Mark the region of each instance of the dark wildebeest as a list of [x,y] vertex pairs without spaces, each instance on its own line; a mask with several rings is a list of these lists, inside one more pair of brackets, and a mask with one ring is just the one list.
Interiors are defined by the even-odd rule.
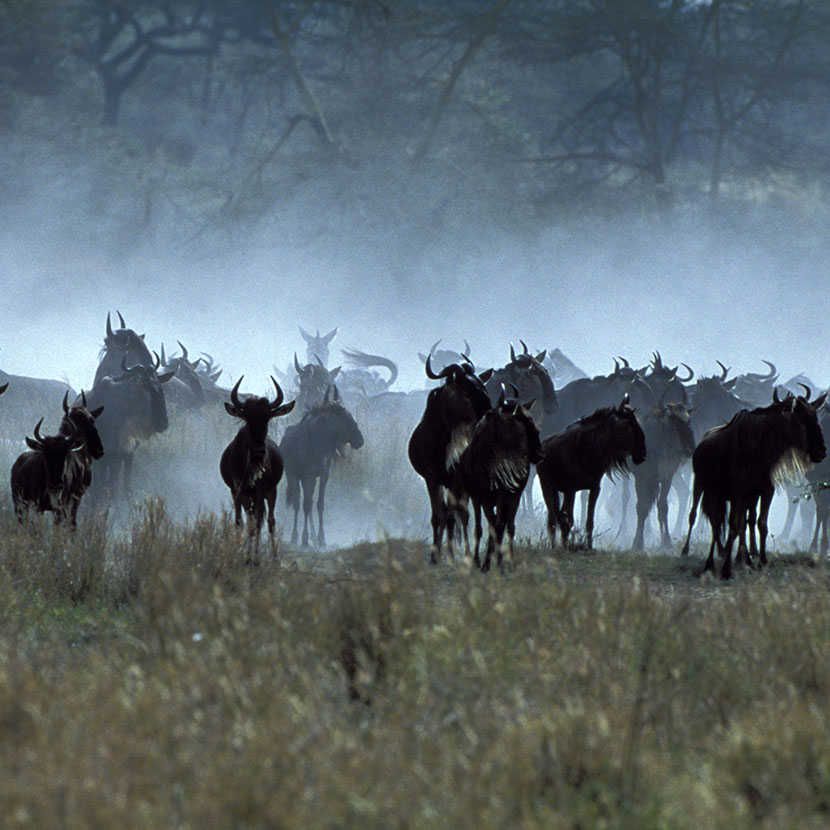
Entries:
[[112,498],[118,478],[123,468],[123,488],[125,497],[129,498],[131,491],[131,476],[133,456],[137,445],[168,428],[168,419],[163,387],[173,376],[173,371],[158,375],[156,367],[137,364],[127,366],[125,357],[122,361],[122,370],[116,377],[104,376],[86,396],[90,408],[104,407],[104,411],[96,422],[105,454],[100,463],[101,476],[96,477],[92,493]]
[[[815,504],[815,528],[809,548],[811,552],[818,550],[820,554],[827,556],[830,551],[830,544],[828,540],[828,530],[830,530],[830,457],[817,464],[806,473],[810,493]],[[830,432],[830,411],[826,407],[821,411],[820,424],[823,434]]]
[[340,365],[329,371],[317,357],[316,362],[301,366],[295,352],[294,359],[294,366],[296,373],[297,401],[297,410],[300,414],[304,414],[321,405],[330,388],[335,385],[335,381],[341,370]]
[[[280,450],[284,458],[287,483],[286,504],[294,510],[294,519],[291,543],[296,544],[298,536],[298,515],[300,507],[300,487],[302,487],[304,520],[302,538],[302,546],[307,548],[311,536],[312,541],[318,548],[326,545],[323,521],[325,495],[332,459],[341,453],[347,443],[355,450],[363,446],[364,438],[355,420],[339,400],[336,387],[326,393],[321,404],[305,414],[300,422],[287,428],[280,444]],[[312,513],[315,486],[319,480],[317,502],[318,523],[316,537],[314,533]]]
[[[489,571],[493,550],[497,549],[497,563],[501,568],[503,560],[503,538],[507,530],[509,557],[512,565],[516,514],[529,476],[531,464],[539,462],[542,458],[539,429],[531,415],[517,397],[506,398],[503,387],[498,404],[485,413],[475,426],[470,440],[459,461],[453,492],[460,505],[465,505],[468,498],[472,500],[475,514],[474,562],[484,572]],[[479,545],[482,534],[481,514],[482,510],[488,523],[488,542],[484,561],[479,561]],[[462,521],[466,522],[462,509]]]
[[114,377],[121,374],[124,366],[128,367],[138,364],[146,366],[155,366],[153,356],[144,341],[144,335],[138,335],[134,330],[126,328],[123,316],[117,311],[121,327],[113,331],[109,312],[107,316],[106,335],[97,370],[94,377],[93,388],[105,377],[109,376]]
[[415,471],[425,480],[430,502],[433,539],[430,561],[435,564],[439,558],[443,534],[447,531],[448,550],[453,558],[453,535],[458,507],[451,489],[456,466],[469,441],[476,423],[492,407],[484,384],[491,374],[489,370],[477,376],[470,361],[462,365],[450,364],[437,373],[432,370],[429,354],[425,363],[426,376],[432,380],[444,380],[442,385],[430,391],[422,417],[412,433],[408,445],[408,457]]
[[[585,531],[588,549],[593,546],[594,514],[602,477],[606,474],[627,473],[629,457],[635,464],[642,464],[646,457],[646,446],[644,433],[626,395],[618,407],[604,407],[581,419],[564,430],[545,439],[542,444],[543,458],[536,467],[548,513],[547,521],[552,544],[554,544],[557,524],[562,534],[563,547],[567,545],[568,537],[573,526],[573,508],[576,491],[589,490],[589,496]],[[563,493],[561,510],[558,494]]]
[[41,418],[35,427],[33,439],[27,436],[25,440],[31,450],[21,454],[12,465],[10,480],[12,498],[16,515],[22,521],[26,512],[30,509],[40,512],[53,511],[56,524],[63,518],[59,508],[64,484],[64,476],[67,459],[71,452],[76,449],[77,434],[46,436],[40,435]]
[[64,395],[63,404],[64,416],[59,429],[59,434],[69,438],[76,436],[77,449],[69,454],[64,471],[64,480],[59,507],[61,514],[69,517],[72,528],[76,527],[78,510],[82,499],[92,482],[92,462],[103,457],[104,451],[101,439],[96,426],[96,420],[102,414],[104,407],[100,406],[90,411],[87,407],[87,402],[85,394],[82,389],[80,400],[76,400],[70,408],[68,404],[68,395]]
[[523,347],[523,352],[517,355],[512,344],[510,346],[510,362],[503,367],[494,370],[486,385],[492,406],[497,406],[503,391],[503,386],[511,385],[518,391],[516,396],[522,405],[529,408],[532,416],[544,435],[551,434],[545,430],[549,422],[558,409],[557,395],[550,375],[543,365],[545,350],[535,355],[531,355],[524,341],[520,341]]
[[[778,378],[777,370],[774,364],[766,360],[761,361],[767,365],[769,371],[765,374],[757,373],[744,373],[733,378],[733,388],[736,395],[743,400],[747,401],[751,408],[762,407],[770,400]],[[726,368],[721,364],[722,369]]]
[[230,402],[225,402],[226,412],[244,422],[233,439],[223,452],[220,461],[221,478],[230,489],[234,505],[236,526],[241,526],[243,508],[246,514],[249,536],[258,542],[267,503],[268,511],[267,521],[269,533],[273,536],[275,529],[274,513],[278,484],[283,474],[284,462],[277,444],[268,435],[268,425],[272,418],[288,414],[294,407],[295,401],[284,403],[284,394],[275,378],[271,378],[277,397],[273,403],[266,397],[250,396],[242,402],[238,394],[242,379],[242,375],[230,392]]
[[668,525],[668,497],[674,476],[680,466],[693,455],[695,444],[688,411],[682,403],[674,402],[652,408],[642,420],[641,425],[645,436],[647,455],[646,460],[633,470],[637,500],[637,528],[632,546],[634,550],[644,550],[644,526],[652,507],[657,503],[658,522],[662,546],[669,546],[671,541]]
[[[688,394],[685,384],[690,382],[694,377],[694,372],[687,364],[683,363],[672,368],[663,364],[660,352],[656,351],[652,354],[652,359],[647,369],[642,376],[655,395],[655,398],[663,404],[678,402],[687,405],[688,401]],[[677,373],[681,365],[685,368],[688,374],[685,378],[680,378]]]
[[[732,572],[732,546],[736,538],[741,539],[747,527],[747,513],[757,514],[758,544],[761,565],[766,564],[767,519],[776,484],[801,474],[826,457],[826,449],[816,410],[825,402],[825,394],[811,403],[808,396],[789,396],[781,401],[775,391],[771,406],[739,412],[726,424],[709,431],[699,443],[693,455],[694,485],[688,532],[682,551],[686,556],[699,502],[712,527],[712,538],[705,569],[714,571],[714,552],[716,545],[724,558],[721,577],[728,580]],[[726,542],[722,542],[722,532],[726,522],[727,504],[729,504],[729,527]]]
[[165,398],[168,405],[176,407],[181,410],[197,409],[207,402],[207,396],[205,390],[205,385],[197,370],[201,362],[201,358],[191,362],[188,358],[188,352],[181,342],[177,341],[181,350],[181,355],[167,357],[163,343],[161,349],[160,368],[166,371],[172,371],[175,375],[167,384],[165,390]]

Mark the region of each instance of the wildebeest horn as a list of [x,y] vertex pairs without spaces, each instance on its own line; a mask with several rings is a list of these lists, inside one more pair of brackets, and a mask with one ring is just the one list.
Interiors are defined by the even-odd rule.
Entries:
[[659,369],[663,368],[662,360],[660,355],[658,351],[654,351],[652,357],[652,362],[654,369]]
[[769,367],[770,371],[769,374],[763,377],[763,379],[770,379],[775,376],[777,370],[774,364],[766,360],[761,360]]
[[425,363],[425,370],[427,377],[431,379],[436,380],[440,379],[441,375],[436,373],[432,370],[431,363],[431,354],[428,354]]
[[242,404],[238,396],[238,391],[244,376],[245,375],[241,375],[237,382],[232,389],[230,393],[230,397],[233,404],[237,409],[242,409]]
[[181,350],[183,359],[186,360],[188,359],[188,352],[181,342],[181,341],[176,340]]
[[271,409],[274,410],[280,407],[284,399],[284,395],[283,391],[275,378],[271,376],[272,383],[275,388],[277,397],[275,401],[271,404]]
[[805,402],[809,403],[812,393],[810,387],[803,383],[799,382],[798,385],[802,387],[805,391]]
[[64,412],[67,413],[69,412],[68,399],[68,390],[65,392],[62,404]]
[[512,341],[510,344],[510,354],[511,362],[515,362],[516,358],[515,351]]
[[522,343],[523,350],[523,354],[525,355],[529,354],[529,350],[527,344],[521,338],[520,340],[521,345]]
[[85,393],[83,389],[81,390],[81,394],[82,406],[87,409],[87,403]]
[[621,356],[619,356],[619,360],[623,363],[623,368],[629,368],[630,365],[628,360]]
[[679,364],[684,367],[688,372],[689,374],[687,378],[680,378],[676,376],[677,369],[675,369],[675,377],[683,383],[688,383],[693,379],[695,374],[691,367],[684,363]]
[[329,397],[331,388],[331,384],[328,384],[325,391],[323,401],[323,405],[327,407],[330,403],[330,399]]
[[40,428],[43,422],[43,418],[41,418],[36,425],[33,433],[36,440],[38,444],[42,444],[43,439],[40,433]]
[[467,340],[465,338],[464,340],[465,352],[468,357],[471,351],[471,348]]
[[167,360],[163,343],[161,345],[161,363],[165,366],[167,366]]
[[434,354],[435,350],[441,342],[442,338],[440,338],[430,347],[429,352],[430,355]]
[[729,370],[721,361],[717,360],[716,362],[720,367],[722,371],[721,378],[720,376],[719,380],[724,381],[726,378]]
[[619,360],[615,359],[614,358],[615,368],[615,374],[619,374],[620,372],[620,365]]
[[295,351],[294,356],[294,365],[295,369],[298,374],[302,375],[303,371],[298,361],[297,355]]
[[113,331],[111,325],[111,316],[109,311],[107,315],[107,320],[106,327],[107,337],[111,337],[113,335]]
[[126,325],[124,319],[119,310],[117,310],[117,314],[119,319],[120,325],[122,329],[126,329]]
[[773,390],[773,402],[775,403],[779,403],[780,399],[778,393],[778,388],[776,385]]
[[630,402],[630,395],[626,392],[619,407],[619,410],[623,410],[627,406],[629,406]]
[[154,363],[154,367],[157,371],[160,368],[161,364],[161,360],[157,352],[153,351],[153,354],[155,359]]

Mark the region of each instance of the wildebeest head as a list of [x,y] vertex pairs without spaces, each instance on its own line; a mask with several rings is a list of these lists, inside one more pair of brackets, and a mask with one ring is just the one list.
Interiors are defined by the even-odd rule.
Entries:
[[497,403],[502,384],[510,384],[517,390],[516,397],[526,406],[531,409],[535,420],[540,423],[543,417],[551,415],[558,410],[558,401],[550,375],[541,363],[545,360],[546,350],[534,356],[530,353],[524,341],[520,341],[523,346],[523,353],[517,355],[512,343],[510,347],[511,361],[502,368],[494,371],[486,386],[493,406]]
[[60,490],[62,486],[64,469],[67,457],[72,450],[76,449],[77,433],[73,431],[68,435],[42,436],[39,431],[43,420],[41,417],[34,429],[33,438],[27,436],[25,440],[28,447],[38,453],[43,457],[47,472],[49,490],[54,493]]
[[314,412],[324,416],[329,434],[326,437],[326,442],[330,441],[332,445],[338,448],[348,444],[354,449],[360,449],[364,443],[364,437],[356,421],[352,415],[342,404],[337,387],[333,387],[325,392],[323,403]]
[[135,420],[142,425],[144,434],[140,437],[148,438],[156,433],[165,431],[169,425],[165,400],[162,384],[166,383],[175,375],[171,370],[160,374],[156,373],[161,360],[157,360],[155,365],[136,364],[128,367],[122,360],[122,373],[113,379],[123,391],[123,398],[130,404],[141,408],[140,417]]
[[799,396],[789,395],[781,401],[778,396],[776,389],[773,394],[773,405],[778,407],[787,417],[787,422],[792,444],[798,451],[807,456],[812,464],[817,464],[824,460],[827,454],[823,435],[817,412],[823,405],[827,396],[826,392],[810,402],[811,390],[805,386],[805,396]]
[[491,402],[485,384],[489,382],[493,374],[491,369],[486,370],[479,375],[476,374],[474,365],[467,359],[463,366],[456,363],[450,364],[437,372],[433,371],[431,363],[431,356],[428,355],[425,364],[425,374],[432,380],[444,380],[444,386],[455,390],[469,400],[477,419],[491,408]]
[[[694,372],[686,363],[671,367],[664,365],[659,352],[654,351],[648,372],[644,376],[646,381],[653,391],[658,400],[665,402],[679,402],[686,403],[688,399],[687,392],[684,384],[690,382],[694,376]],[[678,371],[681,365],[687,370],[687,376],[683,378],[678,377]]]
[[338,330],[336,327],[327,334],[321,336],[318,328],[315,335],[312,335],[299,326],[300,333],[307,345],[307,362],[312,365],[317,361],[325,368],[327,367],[329,358],[329,344],[336,335]]
[[695,440],[691,425],[691,416],[685,404],[678,402],[670,402],[666,404],[658,404],[652,411],[652,416],[670,430],[675,444],[684,457],[691,457],[695,448]]
[[341,370],[341,365],[329,371],[319,359],[312,363],[301,366],[295,352],[294,359],[294,367],[297,374],[297,386],[298,390],[297,401],[300,412],[307,412],[321,404],[329,388],[333,386]]
[[[181,405],[196,407],[204,403],[205,399],[204,385],[197,371],[201,361],[201,357],[192,363],[188,358],[188,351],[181,342],[177,340],[182,354],[168,358],[165,353],[164,345],[162,343],[160,362],[161,367],[174,373],[175,379],[174,383],[178,384],[177,389],[181,393],[176,401]],[[168,394],[172,388],[172,385],[168,389]]]
[[134,330],[126,328],[123,316],[117,312],[121,328],[113,330],[109,312],[107,316],[106,335],[93,385],[95,385],[105,376],[115,377],[119,372],[123,362],[128,366],[139,364],[153,366],[153,357],[145,343],[143,335],[138,335]]
[[230,393],[231,402],[225,402],[226,411],[231,415],[244,421],[250,435],[253,444],[264,448],[269,422],[272,418],[287,414],[292,411],[295,405],[295,400],[284,404],[284,393],[276,380],[271,377],[277,395],[273,402],[266,397],[256,396],[249,396],[243,402],[239,397],[239,388],[244,376],[240,376]]
[[60,428],[60,434],[66,436],[76,434],[82,445],[85,445],[89,453],[93,459],[100,459],[105,454],[95,422],[104,410],[104,406],[100,406],[90,411],[87,407],[86,396],[82,389],[79,399],[70,407],[68,403],[68,393],[64,394],[63,407],[65,415]]
[[437,349],[442,340],[440,339],[431,346],[428,355],[420,352],[418,354],[421,361],[425,364],[429,357],[433,371],[439,372],[451,364],[456,364],[460,365],[465,363],[465,359],[469,361],[471,349],[468,342],[464,339],[464,351],[460,352],[449,349]]
[[630,400],[627,394],[618,407],[614,408],[611,412],[614,424],[613,440],[618,448],[631,457],[634,465],[644,463],[646,456],[646,445],[645,436],[634,409],[630,405]]

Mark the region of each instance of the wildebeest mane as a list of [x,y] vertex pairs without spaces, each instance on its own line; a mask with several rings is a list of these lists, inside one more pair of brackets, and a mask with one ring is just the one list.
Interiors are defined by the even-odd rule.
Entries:
[[618,410],[614,407],[601,407],[591,414],[583,417],[569,426],[566,432],[571,434],[573,443],[571,447],[573,455],[577,457],[582,456],[596,460],[606,467],[606,474],[613,480],[630,474],[629,460],[632,448],[620,444],[616,434],[603,428],[609,421],[617,416]]

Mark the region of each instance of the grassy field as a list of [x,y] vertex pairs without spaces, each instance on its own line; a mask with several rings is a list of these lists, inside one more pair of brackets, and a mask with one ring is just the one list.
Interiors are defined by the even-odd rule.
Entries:
[[102,524],[86,523],[73,538],[42,523],[26,529],[0,514],[0,812],[7,827],[324,827],[637,827],[826,827],[830,816],[830,572],[824,562],[774,555],[766,573],[742,572],[728,585],[700,576],[702,559],[519,548],[512,573],[482,575],[459,563],[428,567],[423,544],[397,540],[309,554],[263,543],[260,567],[246,567],[242,541],[225,516],[205,514],[187,524],[169,519],[162,503],[150,501],[127,533],[111,537]]

